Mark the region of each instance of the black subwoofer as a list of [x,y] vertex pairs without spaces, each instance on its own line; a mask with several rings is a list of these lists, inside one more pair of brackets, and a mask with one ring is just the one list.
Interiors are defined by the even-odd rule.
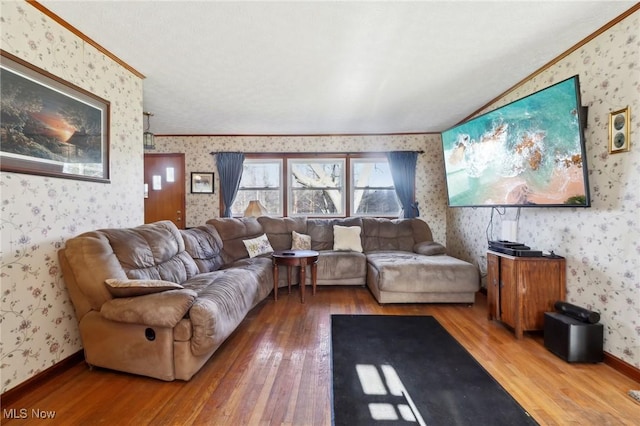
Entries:
[[568,316],[559,313],[547,312],[544,315],[544,344],[547,349],[561,358],[568,362],[572,362],[595,363],[603,361],[603,325],[584,322]]

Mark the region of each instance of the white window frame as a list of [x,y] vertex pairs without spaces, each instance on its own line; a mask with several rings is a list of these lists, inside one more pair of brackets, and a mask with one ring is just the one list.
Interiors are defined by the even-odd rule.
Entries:
[[[299,216],[320,217],[346,217],[346,196],[347,192],[346,181],[346,158],[338,157],[323,157],[310,156],[302,158],[287,158],[287,206],[288,216],[293,217]],[[325,189],[338,190],[342,194],[341,198],[341,202],[338,208],[338,212],[334,214],[310,213],[293,213],[293,201],[294,199],[293,192],[299,190],[294,188],[294,180],[292,171],[294,164],[308,164],[311,163],[337,163],[341,165],[342,169],[340,186],[336,188],[330,187],[316,187],[311,189],[323,190]]]
[[[282,158],[244,158],[243,167],[252,164],[277,164],[280,170],[278,178],[278,187],[239,187],[238,192],[233,204],[235,207],[236,203],[243,197],[239,197],[241,192],[250,191],[255,191],[278,190],[279,195],[278,211],[268,211],[269,216],[283,216],[284,198],[284,188],[283,184],[284,162]],[[233,217],[241,217],[244,215],[235,213]],[[244,206],[240,206],[243,213],[246,205]],[[261,203],[267,207],[268,207],[266,203]],[[259,201],[263,201],[258,197]]]
[[352,216],[362,216],[383,217],[396,216],[400,214],[403,209],[398,201],[399,207],[397,213],[391,214],[382,212],[360,213],[356,213],[356,191],[365,189],[374,190],[378,189],[381,190],[391,190],[395,193],[395,187],[393,183],[393,179],[391,179],[392,183],[391,186],[361,187],[356,186],[354,170],[357,164],[368,163],[388,163],[387,157],[359,157],[359,158],[350,158],[350,179],[349,188],[350,194],[349,198],[350,202],[349,210]]

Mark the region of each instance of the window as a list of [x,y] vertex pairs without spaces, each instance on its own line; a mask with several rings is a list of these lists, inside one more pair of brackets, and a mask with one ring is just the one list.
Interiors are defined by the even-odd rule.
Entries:
[[387,158],[378,154],[364,152],[356,154],[325,154],[325,158],[314,154],[297,153],[269,154],[250,154],[244,161],[242,178],[232,209],[233,216],[242,217],[246,208],[251,200],[259,200],[271,216],[347,217],[345,216],[358,216],[398,217],[401,211],[401,206],[397,198]]
[[329,158],[325,159],[319,158],[297,158],[288,160],[288,212],[289,216],[303,215],[316,216],[345,216],[345,194],[344,190],[345,170],[345,158]]
[[258,200],[264,205],[267,210],[269,215],[282,216],[283,212],[282,159],[245,159],[243,165],[243,172],[237,195],[232,206],[232,212],[233,216],[243,216],[246,208],[251,200]]
[[350,198],[351,202],[350,207],[351,214],[355,216],[398,216],[401,210],[401,207],[396,194],[388,162],[386,158],[353,158],[351,162],[351,194]]

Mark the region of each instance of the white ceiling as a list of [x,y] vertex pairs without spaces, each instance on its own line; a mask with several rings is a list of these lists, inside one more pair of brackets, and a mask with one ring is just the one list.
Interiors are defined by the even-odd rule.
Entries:
[[308,2],[126,1],[77,1],[39,0],[43,5],[144,75],[144,110],[152,112],[151,131],[157,134],[327,134],[437,132],[455,124],[633,6],[633,1],[534,1]]

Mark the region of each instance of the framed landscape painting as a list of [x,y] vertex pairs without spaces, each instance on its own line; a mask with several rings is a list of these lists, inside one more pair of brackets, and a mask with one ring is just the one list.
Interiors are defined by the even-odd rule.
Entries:
[[204,172],[191,172],[191,193],[210,194],[214,194],[214,173]]
[[109,102],[96,96],[45,71],[35,67],[4,51],[0,51],[0,96],[2,112],[0,122],[0,164],[3,171],[103,182],[109,183]]

